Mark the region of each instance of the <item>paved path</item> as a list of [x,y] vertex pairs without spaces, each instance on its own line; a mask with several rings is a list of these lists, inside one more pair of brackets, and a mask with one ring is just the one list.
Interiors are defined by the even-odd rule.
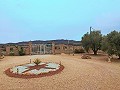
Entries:
[[[0,61],[0,90],[120,90],[120,64],[116,63],[109,63],[101,61],[93,60],[83,60],[77,57],[69,56],[68,58],[68,56],[42,55],[40,56],[27,56],[17,57],[19,56],[11,57],[7,57],[3,60]],[[32,58],[32,60],[37,57],[42,59],[43,62],[48,62],[46,61],[53,62],[58,62],[58,64],[61,60],[61,62],[65,67],[65,69],[60,73],[52,76],[39,78],[26,79],[14,78],[9,77],[3,73],[8,68],[12,67],[16,65],[25,64],[23,63],[28,63],[30,58]]]

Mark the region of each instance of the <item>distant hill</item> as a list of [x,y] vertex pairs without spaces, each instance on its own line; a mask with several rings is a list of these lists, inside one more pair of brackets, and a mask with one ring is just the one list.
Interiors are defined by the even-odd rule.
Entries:
[[[48,40],[44,41],[40,40],[31,41],[33,45],[34,44],[51,44],[53,42],[56,44],[68,44],[81,45],[81,42],[80,41],[70,40],[59,39],[57,40]],[[12,43],[8,43],[5,45],[25,45],[29,43],[29,41],[22,41],[24,42]]]
[[[72,44],[74,43],[75,45],[77,45],[75,44],[80,45],[81,42],[79,41],[71,40],[67,40],[61,39],[59,40],[48,40],[44,41],[40,40],[31,41],[33,45],[34,44],[51,44],[53,42],[56,44],[69,44],[67,43]],[[25,44],[29,42],[27,42],[20,42],[17,44]]]

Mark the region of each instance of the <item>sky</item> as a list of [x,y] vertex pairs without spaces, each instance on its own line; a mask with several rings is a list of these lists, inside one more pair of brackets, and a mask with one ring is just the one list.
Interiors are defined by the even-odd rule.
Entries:
[[102,34],[107,35],[105,34],[109,33],[114,30],[120,31],[120,0],[0,0],[0,43],[17,42],[21,41],[38,40],[45,40],[60,39],[64,39],[81,40],[81,38],[85,33],[90,31],[89,30],[90,26],[91,26],[96,30],[101,30]]

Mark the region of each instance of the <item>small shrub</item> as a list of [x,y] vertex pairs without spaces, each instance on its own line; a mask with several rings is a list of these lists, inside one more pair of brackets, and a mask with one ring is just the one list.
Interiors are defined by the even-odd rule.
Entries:
[[19,55],[22,56],[26,55],[25,54],[23,51],[19,51]]
[[2,55],[1,57],[0,55],[0,59],[3,59],[4,57],[4,55]]
[[9,56],[10,54],[10,56],[14,56],[14,52],[10,52]]
[[85,50],[83,49],[76,49],[75,48],[74,53],[78,54],[81,53],[85,53]]
[[36,58],[38,59],[35,59],[35,61],[33,61],[37,66],[40,62],[41,63],[40,59]]
[[87,55],[84,55],[80,58],[85,59],[91,59],[91,57]]
[[25,55],[25,53],[22,47],[21,47],[19,51],[19,55],[21,56]]

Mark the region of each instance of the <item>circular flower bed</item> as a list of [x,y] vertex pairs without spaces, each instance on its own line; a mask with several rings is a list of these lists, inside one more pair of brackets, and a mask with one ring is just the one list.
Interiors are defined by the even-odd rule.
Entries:
[[23,78],[35,78],[39,77],[50,76],[58,73],[64,69],[64,66],[60,64],[50,62],[48,63],[40,62],[42,63],[40,63],[37,65],[33,63],[27,64],[16,66],[12,68],[7,69],[5,72],[8,76],[12,77]]

